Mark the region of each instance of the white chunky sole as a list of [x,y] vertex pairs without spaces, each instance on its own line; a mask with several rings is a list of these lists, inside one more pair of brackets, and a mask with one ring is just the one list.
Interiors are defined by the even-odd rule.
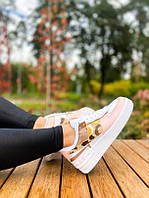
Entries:
[[127,122],[131,114],[133,109],[133,105],[132,101],[127,98],[125,98],[126,101],[124,107],[119,116],[112,126],[105,134],[98,137],[95,140],[90,143],[91,147],[87,147],[81,155],[75,160],[72,163],[75,167],[85,174],[89,173],[95,166],[101,158],[106,151],[116,138],[119,134]]

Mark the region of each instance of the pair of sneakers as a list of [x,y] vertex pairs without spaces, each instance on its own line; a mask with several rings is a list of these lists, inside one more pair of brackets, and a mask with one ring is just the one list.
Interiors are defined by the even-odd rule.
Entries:
[[[71,126],[75,132],[75,139],[73,145],[68,147],[64,148],[60,151],[64,157],[68,160],[78,169],[82,172],[86,174],[90,172],[95,166],[108,148],[116,138],[119,134],[127,122],[130,116],[133,109],[133,104],[131,100],[127,98],[123,97],[119,97],[113,101],[113,102],[101,109],[96,111],[86,107],[74,112],[66,113],[53,114],[45,116],[46,120],[45,128],[52,126],[57,126],[69,121]],[[48,161],[55,157],[55,154],[51,154],[53,155],[48,156]]]

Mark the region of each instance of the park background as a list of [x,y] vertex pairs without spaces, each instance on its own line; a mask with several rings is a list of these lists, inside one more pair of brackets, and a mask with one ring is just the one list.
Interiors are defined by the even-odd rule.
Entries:
[[118,96],[124,96],[132,99],[135,105],[132,115],[127,125],[119,136],[121,138],[145,138],[149,129],[149,0],[55,0],[33,0],[29,2],[22,0],[0,0],[0,95],[8,99],[18,106],[32,113],[43,115],[54,112],[71,111],[86,106],[96,109],[102,108]]

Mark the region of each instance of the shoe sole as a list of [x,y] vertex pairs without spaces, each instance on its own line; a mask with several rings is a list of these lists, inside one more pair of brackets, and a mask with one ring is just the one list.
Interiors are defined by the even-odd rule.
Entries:
[[[127,122],[131,114],[133,109],[133,105],[132,101],[126,98],[126,100],[125,105],[118,118],[114,123],[110,129],[103,135],[98,137],[97,138],[96,140],[90,143],[91,147],[87,147],[84,151],[77,159],[72,162],[73,165],[83,173],[86,174],[90,172],[95,166],[101,158],[106,151],[116,138],[119,134]],[[81,164],[80,162],[81,160]]]

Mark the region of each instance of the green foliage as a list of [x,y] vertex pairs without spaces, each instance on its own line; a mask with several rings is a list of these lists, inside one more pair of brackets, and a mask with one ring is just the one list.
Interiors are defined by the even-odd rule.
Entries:
[[[22,92],[36,92],[37,90],[36,84],[31,82],[31,81],[28,76],[30,75],[35,76],[35,73],[32,66],[24,66],[24,64],[20,63],[14,63],[11,65],[12,69],[12,91],[13,93],[17,93],[18,85],[20,84]],[[20,79],[19,73],[21,73],[21,77]],[[20,81],[21,79],[21,83]]]
[[137,94],[133,99],[134,103],[134,110],[131,117],[128,122],[123,131],[124,132],[119,135],[120,138],[132,138],[137,139],[142,137],[146,137],[147,133],[148,131],[149,133],[149,89],[144,89],[146,90],[139,90]]
[[40,115],[43,113],[41,112],[45,112],[46,108],[46,104],[45,103],[41,103],[37,102],[35,104],[35,100],[34,102],[25,101],[27,102],[24,102],[20,104],[18,104],[18,108],[19,107],[26,110],[27,111],[32,113],[33,112]]
[[[122,96],[127,96],[127,97],[131,96],[131,82],[128,80],[122,80],[118,81],[113,81],[115,82],[105,84],[104,91],[104,95],[115,96],[115,97]],[[91,80],[93,81],[89,82],[91,83],[92,87],[93,90],[95,95],[98,95],[100,90],[101,84],[99,82]]]
[[92,88],[93,94],[98,95],[101,87],[101,84],[98,82],[94,80],[92,80],[90,81],[90,85]]
[[[119,81],[113,81],[115,82],[105,84],[104,91],[104,95],[114,96],[116,97],[120,96],[131,97],[135,95],[140,89],[149,89],[149,84],[147,82],[141,81],[138,83],[133,82],[129,80],[121,80]],[[98,96],[100,90],[101,84],[98,82],[94,80],[93,79],[90,83],[92,87],[93,93]]]
[[131,84],[131,94],[133,95],[137,94],[137,92],[141,89],[145,90],[143,89],[149,89],[149,83],[148,83],[144,81],[140,81],[142,82],[134,83],[136,82],[132,83]]
[[131,96],[131,90],[130,92],[131,88],[131,82],[128,80],[119,80],[121,81],[116,81],[112,83],[109,83],[105,85],[104,94],[109,95],[113,95],[117,97],[120,96],[124,96],[128,97]]
[[143,137],[146,137],[146,132],[144,126],[142,126],[142,124],[144,119],[143,112],[141,111],[136,111],[137,106],[135,106],[135,110],[131,116],[127,124],[123,130],[123,131],[118,137],[118,138],[127,139],[139,139]]
[[69,101],[70,102],[66,101],[64,101],[58,104],[57,102],[56,107],[56,108],[60,110],[58,111],[64,112],[73,111],[71,110],[76,110],[77,109],[77,105],[73,102]]
[[66,99],[75,101],[81,99],[81,95],[71,92],[65,92],[67,93],[62,92],[61,94],[60,92],[59,98],[62,99]]

